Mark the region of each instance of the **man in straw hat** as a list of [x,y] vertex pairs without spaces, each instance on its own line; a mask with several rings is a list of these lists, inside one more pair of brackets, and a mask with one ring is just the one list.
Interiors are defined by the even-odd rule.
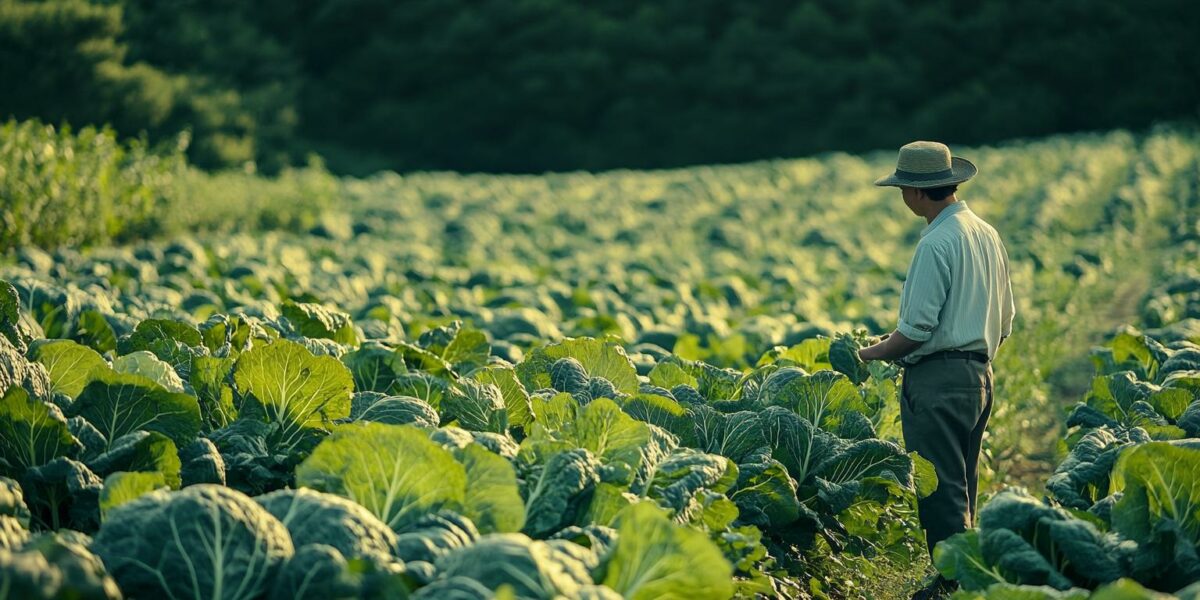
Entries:
[[[895,172],[876,181],[875,185],[899,187],[907,209],[928,221],[915,250],[903,288],[897,330],[882,341],[859,351],[863,360],[898,360],[904,367],[901,397],[901,421],[905,445],[933,463],[939,480],[936,492],[918,502],[919,516],[931,556],[936,543],[973,526],[976,513],[977,468],[982,438],[993,404],[993,381],[990,363],[1002,341],[1010,334],[1014,310],[1006,250],[997,232],[956,197],[957,186],[977,174],[976,166],[966,159],[952,156],[946,144],[919,140],[901,147]],[[956,587],[939,577],[913,598],[937,598]]]

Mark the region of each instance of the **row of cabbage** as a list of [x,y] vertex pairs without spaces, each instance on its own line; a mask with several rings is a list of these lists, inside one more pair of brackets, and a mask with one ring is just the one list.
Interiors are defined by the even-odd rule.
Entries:
[[813,548],[900,555],[917,547],[909,528],[915,496],[936,486],[930,465],[878,436],[896,429],[896,371],[856,362],[863,334],[814,339],[770,352],[748,373],[660,354],[637,366],[612,339],[573,338],[535,348],[514,364],[494,354],[486,334],[456,322],[427,331],[414,340],[371,337],[343,313],[311,303],[286,301],[273,319],[244,313],[214,315],[199,324],[180,319],[134,319],[23,301],[36,291],[19,282],[0,285],[0,474],[5,477],[0,558],[6,584],[28,596],[276,598],[385,597],[540,598],[797,596],[798,557]]
[[[801,285],[783,268],[754,273],[755,265],[733,266],[739,274],[699,278],[688,269],[625,258],[627,265],[615,258],[603,277],[553,273],[564,257],[547,255],[520,259],[516,263],[480,262],[468,268],[429,258],[413,259],[402,252],[417,242],[395,243],[394,238],[364,233],[348,246],[316,236],[295,237],[266,234],[200,242],[188,238],[82,252],[67,247],[48,252],[27,246],[0,260],[0,276],[30,290],[24,301],[31,306],[59,307],[60,319],[51,319],[46,332],[53,337],[79,313],[97,313],[134,320],[167,315],[187,316],[202,321],[213,314],[239,310],[270,318],[286,299],[331,304],[350,315],[367,337],[404,336],[444,323],[451,314],[488,333],[496,354],[517,363],[525,349],[565,337],[600,337],[614,335],[628,341],[646,343],[725,367],[746,368],[776,344],[789,346],[819,334],[832,334],[835,321],[816,309],[800,310],[792,305]],[[898,273],[889,272],[864,279],[856,295],[875,297],[897,282]],[[437,247],[425,246],[424,253],[445,258]],[[586,248],[597,242],[579,240],[577,247]],[[854,321],[878,322],[858,316]]]
[[[109,295],[120,313],[139,318],[166,308],[204,317],[240,307],[266,308],[289,298],[331,303],[365,326],[418,327],[431,315],[458,315],[490,333],[495,349],[507,357],[511,345],[524,349],[553,338],[614,334],[726,367],[749,368],[767,349],[858,324],[878,333],[891,329],[900,285],[920,227],[906,211],[896,209],[892,193],[865,184],[894,165],[893,153],[861,158],[848,156],[647,173],[563,174],[534,177],[497,177],[445,174],[383,175],[368,181],[343,181],[351,200],[309,236],[254,235],[222,237],[202,245],[188,239],[91,250],[18,248],[0,277],[39,277],[85,297],[56,299],[65,308]],[[972,182],[968,197],[973,209],[1009,235],[1014,263],[1075,280],[1081,272],[1103,261],[1104,250],[1122,241],[1098,215],[1125,222],[1127,208],[1088,203],[1115,197],[1121,173],[1135,168],[1157,183],[1187,181],[1186,172],[1164,171],[1133,135],[1116,133],[1032,142],[1013,148],[977,150],[979,165],[996,176]],[[1148,145],[1191,148],[1189,136],[1167,131],[1149,138]],[[837,196],[842,210],[830,212],[822,199]]]
[[1096,372],[1085,398],[1073,407],[1066,419],[1068,453],[1046,483],[1047,496],[1039,500],[1023,489],[1007,488],[989,500],[980,510],[978,528],[952,538],[935,549],[935,562],[943,574],[960,581],[964,589],[955,598],[1200,598],[1200,369],[1200,333],[1193,299],[1196,288],[1185,281],[1172,282],[1152,292],[1144,303],[1143,314],[1176,317],[1166,326],[1162,320],[1146,319],[1157,327],[1144,333],[1131,328],[1119,332],[1091,353]]
[[[115,329],[128,332],[140,319],[160,318],[202,323],[212,314],[236,312],[273,320],[285,300],[322,303],[346,311],[368,339],[409,338],[458,318],[487,334],[494,354],[517,364],[532,347],[565,337],[621,336],[640,375],[646,375],[662,351],[724,367],[751,369],[766,350],[862,325],[879,334],[893,327],[901,281],[923,222],[897,206],[892,192],[865,184],[894,166],[894,151],[860,157],[838,156],[669,171],[555,174],[521,177],[438,174],[387,175],[341,182],[350,198],[307,236],[264,234],[143,241],[115,248],[21,248],[0,259],[0,278],[17,282],[28,310],[58,314],[43,321],[46,338],[69,337],[80,321],[98,346],[115,348],[114,319],[126,321]],[[1088,297],[1109,295],[1095,284],[1138,269],[1125,266],[1129,256],[1157,257],[1159,222],[1185,221],[1187,187],[1196,145],[1188,132],[1164,130],[1144,136],[1125,133],[1061,137],[969,152],[984,173],[963,192],[972,209],[1005,233],[1013,264],[1014,285],[1024,291],[1017,330],[998,363],[997,404],[988,438],[997,474],[1043,472],[1050,467],[1060,417],[1047,406],[1051,393],[1039,375],[1072,360],[1104,319],[1080,319],[1096,310]],[[839,197],[839,211],[828,211],[829,197]]]

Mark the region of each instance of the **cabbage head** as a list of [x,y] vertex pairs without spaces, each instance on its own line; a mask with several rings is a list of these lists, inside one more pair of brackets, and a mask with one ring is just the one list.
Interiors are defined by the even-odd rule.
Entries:
[[241,600],[261,597],[269,590],[280,568],[293,555],[293,544],[285,525],[245,494],[218,485],[200,484],[175,492],[155,491],[116,507],[109,513],[92,546],[124,593],[130,597]]

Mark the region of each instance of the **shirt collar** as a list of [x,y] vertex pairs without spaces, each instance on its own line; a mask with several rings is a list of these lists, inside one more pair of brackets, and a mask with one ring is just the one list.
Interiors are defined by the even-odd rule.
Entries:
[[960,200],[949,205],[940,212],[937,217],[922,230],[921,235],[923,237],[930,233],[937,226],[954,215],[961,212],[969,210],[965,201]]

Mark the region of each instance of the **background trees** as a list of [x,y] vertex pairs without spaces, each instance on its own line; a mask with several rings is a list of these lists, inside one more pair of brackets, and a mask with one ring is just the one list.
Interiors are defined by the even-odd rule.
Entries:
[[513,171],[662,167],[799,155],[823,151],[892,148],[918,136],[973,144],[1064,131],[1145,125],[1155,120],[1194,117],[1200,104],[1199,4],[1177,0],[1126,2],[987,0],[972,2],[893,0],[718,1],[542,0],[270,0],[248,3],[231,0],[0,0],[0,73],[10,93],[0,94],[0,116],[34,117],[76,125],[110,123],[123,135],[168,140],[185,127],[193,130],[189,159],[208,168],[252,163],[270,173],[315,151],[336,171],[362,174],[381,168]]

